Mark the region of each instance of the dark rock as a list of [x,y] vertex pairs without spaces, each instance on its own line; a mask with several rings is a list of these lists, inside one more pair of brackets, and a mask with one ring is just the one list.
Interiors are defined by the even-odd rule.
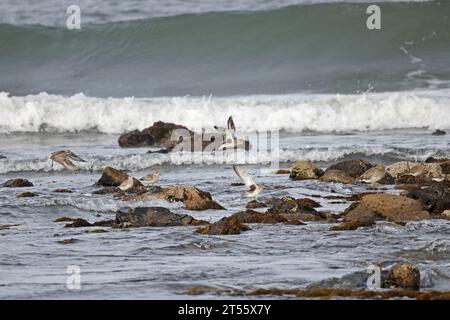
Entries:
[[28,180],[18,178],[20,179],[12,179],[5,182],[0,186],[4,187],[14,188],[27,187],[31,187],[34,185]]
[[292,172],[288,169],[280,169],[276,171],[275,170],[274,174],[289,174]]
[[124,171],[115,169],[111,167],[107,167],[103,170],[101,178],[97,181],[96,185],[107,186],[112,186],[117,187],[123,182],[129,178],[129,175],[125,172]]
[[445,135],[446,133],[445,131],[441,130],[437,129],[439,130],[436,130],[431,134],[437,136]]
[[150,127],[141,131],[137,130],[128,133],[122,134],[119,138],[118,142],[121,147],[144,147],[153,146],[165,148],[172,148],[180,141],[172,141],[172,134],[174,130],[181,129],[188,133],[193,137],[194,133],[183,126],[170,123],[166,123],[160,121],[156,122]]
[[374,165],[364,160],[346,160],[348,161],[344,161],[334,164],[327,168],[327,172],[329,170],[340,170],[345,172],[352,177],[355,178],[359,177],[369,169],[373,167]]
[[58,217],[58,218],[53,221],[55,222],[73,222],[78,218],[64,217]]
[[6,159],[8,157],[1,155],[0,154],[0,159]]
[[122,192],[122,190],[117,187],[106,187],[108,188],[104,188],[93,192],[91,193],[99,195],[111,194],[115,194],[119,192]]
[[237,217],[230,216],[232,217],[225,217],[214,223],[207,226],[207,227],[196,230],[196,233],[208,235],[234,235],[239,234],[244,231],[251,229],[245,224],[241,223]]
[[274,214],[290,214],[303,212],[310,213],[316,213],[315,207],[319,204],[313,200],[305,198],[301,199],[296,199],[290,196],[286,196],[279,199],[273,199],[271,208],[267,210],[267,213]]
[[167,147],[169,148],[165,148],[153,151],[151,150],[147,151],[147,154],[166,154],[170,153],[173,149],[173,147]]
[[243,211],[235,213],[230,217],[232,217],[236,218],[240,223],[265,223],[269,224],[284,223],[288,222],[288,220],[278,214],[274,214],[262,213],[252,210],[245,210],[247,211]]
[[18,195],[17,197],[19,198],[34,197],[38,196],[38,194],[31,192],[23,192],[19,194]]
[[420,286],[420,272],[418,267],[412,264],[408,263],[400,263],[393,266],[390,271],[387,278],[383,283],[383,287],[388,288],[401,288],[406,289],[419,290]]
[[250,201],[246,204],[246,208],[248,209],[263,208],[267,207],[267,205],[265,203],[259,202],[256,200],[252,200]]
[[449,182],[444,181],[439,183],[436,182],[431,184],[430,185],[407,191],[407,197],[417,200],[421,202],[424,209],[431,213],[436,214],[442,213],[444,211],[450,209],[450,193]]
[[81,218],[77,218],[73,220],[73,223],[65,225],[65,228],[74,228],[85,227],[89,227],[93,225],[86,220]]
[[181,226],[198,225],[207,224],[207,222],[194,219],[192,216],[172,213],[169,209],[161,207],[139,207],[137,208],[131,208],[126,212],[119,211],[116,215],[116,224],[128,224],[134,227],[145,227],[149,226],[156,227],[162,227]]
[[65,244],[63,245],[72,244],[74,243],[79,241],[78,240],[73,238],[69,238],[71,239],[66,239],[58,241],[56,241],[60,244]]

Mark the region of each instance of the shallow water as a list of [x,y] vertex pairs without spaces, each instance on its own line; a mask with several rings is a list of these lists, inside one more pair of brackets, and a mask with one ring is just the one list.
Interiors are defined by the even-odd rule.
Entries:
[[[372,228],[343,232],[330,232],[328,223],[308,223],[304,226],[282,225],[251,225],[253,230],[234,236],[209,236],[194,234],[195,227],[117,229],[99,228],[84,228],[68,229],[53,221],[59,216],[82,217],[91,222],[114,218],[115,211],[124,206],[164,206],[177,213],[187,213],[199,219],[214,221],[243,209],[246,202],[242,196],[243,186],[230,186],[238,180],[229,164],[174,165],[168,160],[153,160],[170,155],[145,154],[147,149],[122,149],[117,146],[115,135],[81,134],[53,135],[47,134],[1,136],[0,153],[9,158],[0,160],[1,181],[17,177],[27,178],[34,183],[34,187],[21,189],[0,189],[0,224],[16,224],[20,225],[0,232],[0,298],[69,298],[196,298],[185,293],[190,287],[199,286],[248,290],[259,287],[306,287],[327,280],[328,285],[362,287],[366,281],[361,275],[372,262],[386,267],[397,261],[407,261],[418,264],[422,274],[422,286],[426,289],[450,290],[449,222],[441,219],[409,223],[403,226],[383,222]],[[449,137],[432,137],[428,131],[408,131],[352,134],[335,136],[311,134],[302,136],[287,134],[281,137],[280,146],[287,149],[280,167],[289,168],[288,160],[303,159],[322,160],[319,164],[324,167],[341,158],[364,157],[376,162],[391,162],[400,157],[424,159],[428,155],[449,154]],[[115,199],[110,195],[92,195],[98,188],[93,185],[100,175],[99,169],[107,165],[127,169],[138,178],[157,169],[163,174],[159,185],[189,184],[208,192],[228,210],[186,211],[181,205],[158,201],[127,203]],[[309,196],[323,205],[320,209],[340,213],[349,203],[323,198],[330,195],[347,195],[365,190],[364,186],[347,185],[309,181],[290,181],[286,175],[275,175],[263,165],[255,163],[247,166],[257,181],[269,186],[261,195],[261,199],[286,195],[301,197]],[[56,164],[54,169],[46,158],[50,151],[67,147],[88,160],[84,170],[74,173],[63,171]],[[77,264],[81,269],[82,290],[66,289],[66,267]],[[16,194],[25,190],[39,193],[36,198],[17,198]],[[75,193],[52,193],[55,188],[71,188]],[[230,298],[210,293],[201,298]],[[107,233],[87,233],[93,229],[108,229]],[[57,243],[66,239],[75,239],[70,245]]]

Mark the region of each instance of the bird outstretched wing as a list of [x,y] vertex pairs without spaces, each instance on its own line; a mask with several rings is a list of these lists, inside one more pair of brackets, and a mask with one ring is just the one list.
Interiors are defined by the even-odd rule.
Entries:
[[248,190],[253,191],[256,186],[256,185],[251,175],[249,174],[239,166],[237,165],[233,165],[233,168],[235,172],[240,178],[244,183]]

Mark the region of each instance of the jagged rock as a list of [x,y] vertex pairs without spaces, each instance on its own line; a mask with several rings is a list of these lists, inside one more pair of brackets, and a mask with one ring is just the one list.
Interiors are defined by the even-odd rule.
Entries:
[[221,210],[226,209],[216,202],[212,200],[211,194],[209,192],[205,192],[195,187],[189,186],[173,186],[169,187],[163,188],[162,192],[157,195],[158,198],[166,200],[172,202],[183,202],[186,209],[191,210],[201,210],[214,209]]
[[316,179],[320,177],[323,173],[323,170],[322,170],[309,161],[303,160],[299,161],[297,161],[293,166],[290,171],[290,178],[294,180],[299,180]]
[[332,165],[326,170],[340,170],[345,172],[352,177],[355,178],[359,177],[361,175],[369,169],[373,167],[374,165],[364,160],[347,160]]
[[248,209],[263,208],[267,207],[267,204],[260,202],[259,202],[256,200],[252,200],[250,201],[246,204],[246,208]]
[[406,289],[419,290],[420,286],[420,272],[418,267],[412,264],[408,263],[399,263],[394,265],[389,272],[387,279],[383,282],[383,287],[388,288],[402,288]]
[[131,208],[126,212],[119,211],[116,215],[116,224],[126,224],[135,227],[148,227],[146,226],[159,227],[183,226],[196,225],[208,224],[206,222],[194,219],[192,216],[172,213],[169,209],[161,207],[139,207],[137,208]]
[[265,223],[269,224],[284,223],[288,222],[288,220],[278,214],[274,214],[262,213],[252,210],[245,210],[247,211],[243,211],[235,213],[230,216],[236,218],[239,222],[244,223]]
[[404,196],[385,194],[368,194],[363,196],[359,205],[363,209],[370,209],[379,216],[388,220],[397,222],[429,219],[430,217],[428,212],[423,210],[421,202]]
[[115,169],[111,167],[107,167],[103,170],[101,178],[97,181],[96,185],[106,186],[111,187],[111,186],[116,187],[118,187],[121,183],[129,178],[129,175],[125,172],[124,171]]
[[27,187],[31,187],[34,185],[29,181],[30,180],[18,178],[20,179],[14,179],[8,180],[2,184],[1,183],[1,187],[16,188]]
[[435,182],[427,186],[421,187],[407,191],[407,197],[417,200],[421,202],[424,209],[433,214],[438,214],[446,210],[450,209],[450,190],[448,182],[443,182],[439,183]]
[[341,170],[333,169],[327,169],[323,175],[319,178],[319,180],[329,182],[336,182],[340,183],[349,184],[354,183],[355,179],[347,173]]
[[19,194],[18,195],[17,197],[19,198],[34,197],[38,196],[38,194],[31,192],[23,192]]
[[207,226],[207,227],[196,230],[196,233],[208,235],[234,235],[239,234],[244,231],[251,230],[246,224],[241,223],[237,217],[230,216],[232,217],[225,217],[214,223]]
[[171,148],[175,146],[179,141],[172,141],[172,135],[175,130],[182,130],[189,134],[193,138],[194,133],[185,127],[180,125],[158,121],[159,122],[154,122],[152,126],[141,131],[137,130],[123,134],[119,138],[118,142],[121,147],[147,147],[152,146],[164,148]]

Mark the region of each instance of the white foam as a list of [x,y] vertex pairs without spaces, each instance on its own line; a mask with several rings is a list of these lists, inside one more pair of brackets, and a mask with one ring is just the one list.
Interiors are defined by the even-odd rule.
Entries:
[[20,97],[10,96],[6,93],[0,93],[0,133],[49,131],[60,132],[77,132],[87,130],[96,130],[103,133],[120,133],[135,129],[144,129],[157,120],[182,124],[191,129],[212,128],[213,125],[224,125],[229,115],[233,115],[238,130],[245,131],[284,130],[292,132],[300,132],[308,130],[322,132],[362,131],[413,128],[446,129],[450,128],[450,92],[445,90],[418,92],[400,92],[376,94],[371,93],[356,95],[302,95],[256,96],[218,98],[214,97],[187,97],[146,99],[124,98],[94,98],[79,94],[70,97],[66,97],[44,93]]

